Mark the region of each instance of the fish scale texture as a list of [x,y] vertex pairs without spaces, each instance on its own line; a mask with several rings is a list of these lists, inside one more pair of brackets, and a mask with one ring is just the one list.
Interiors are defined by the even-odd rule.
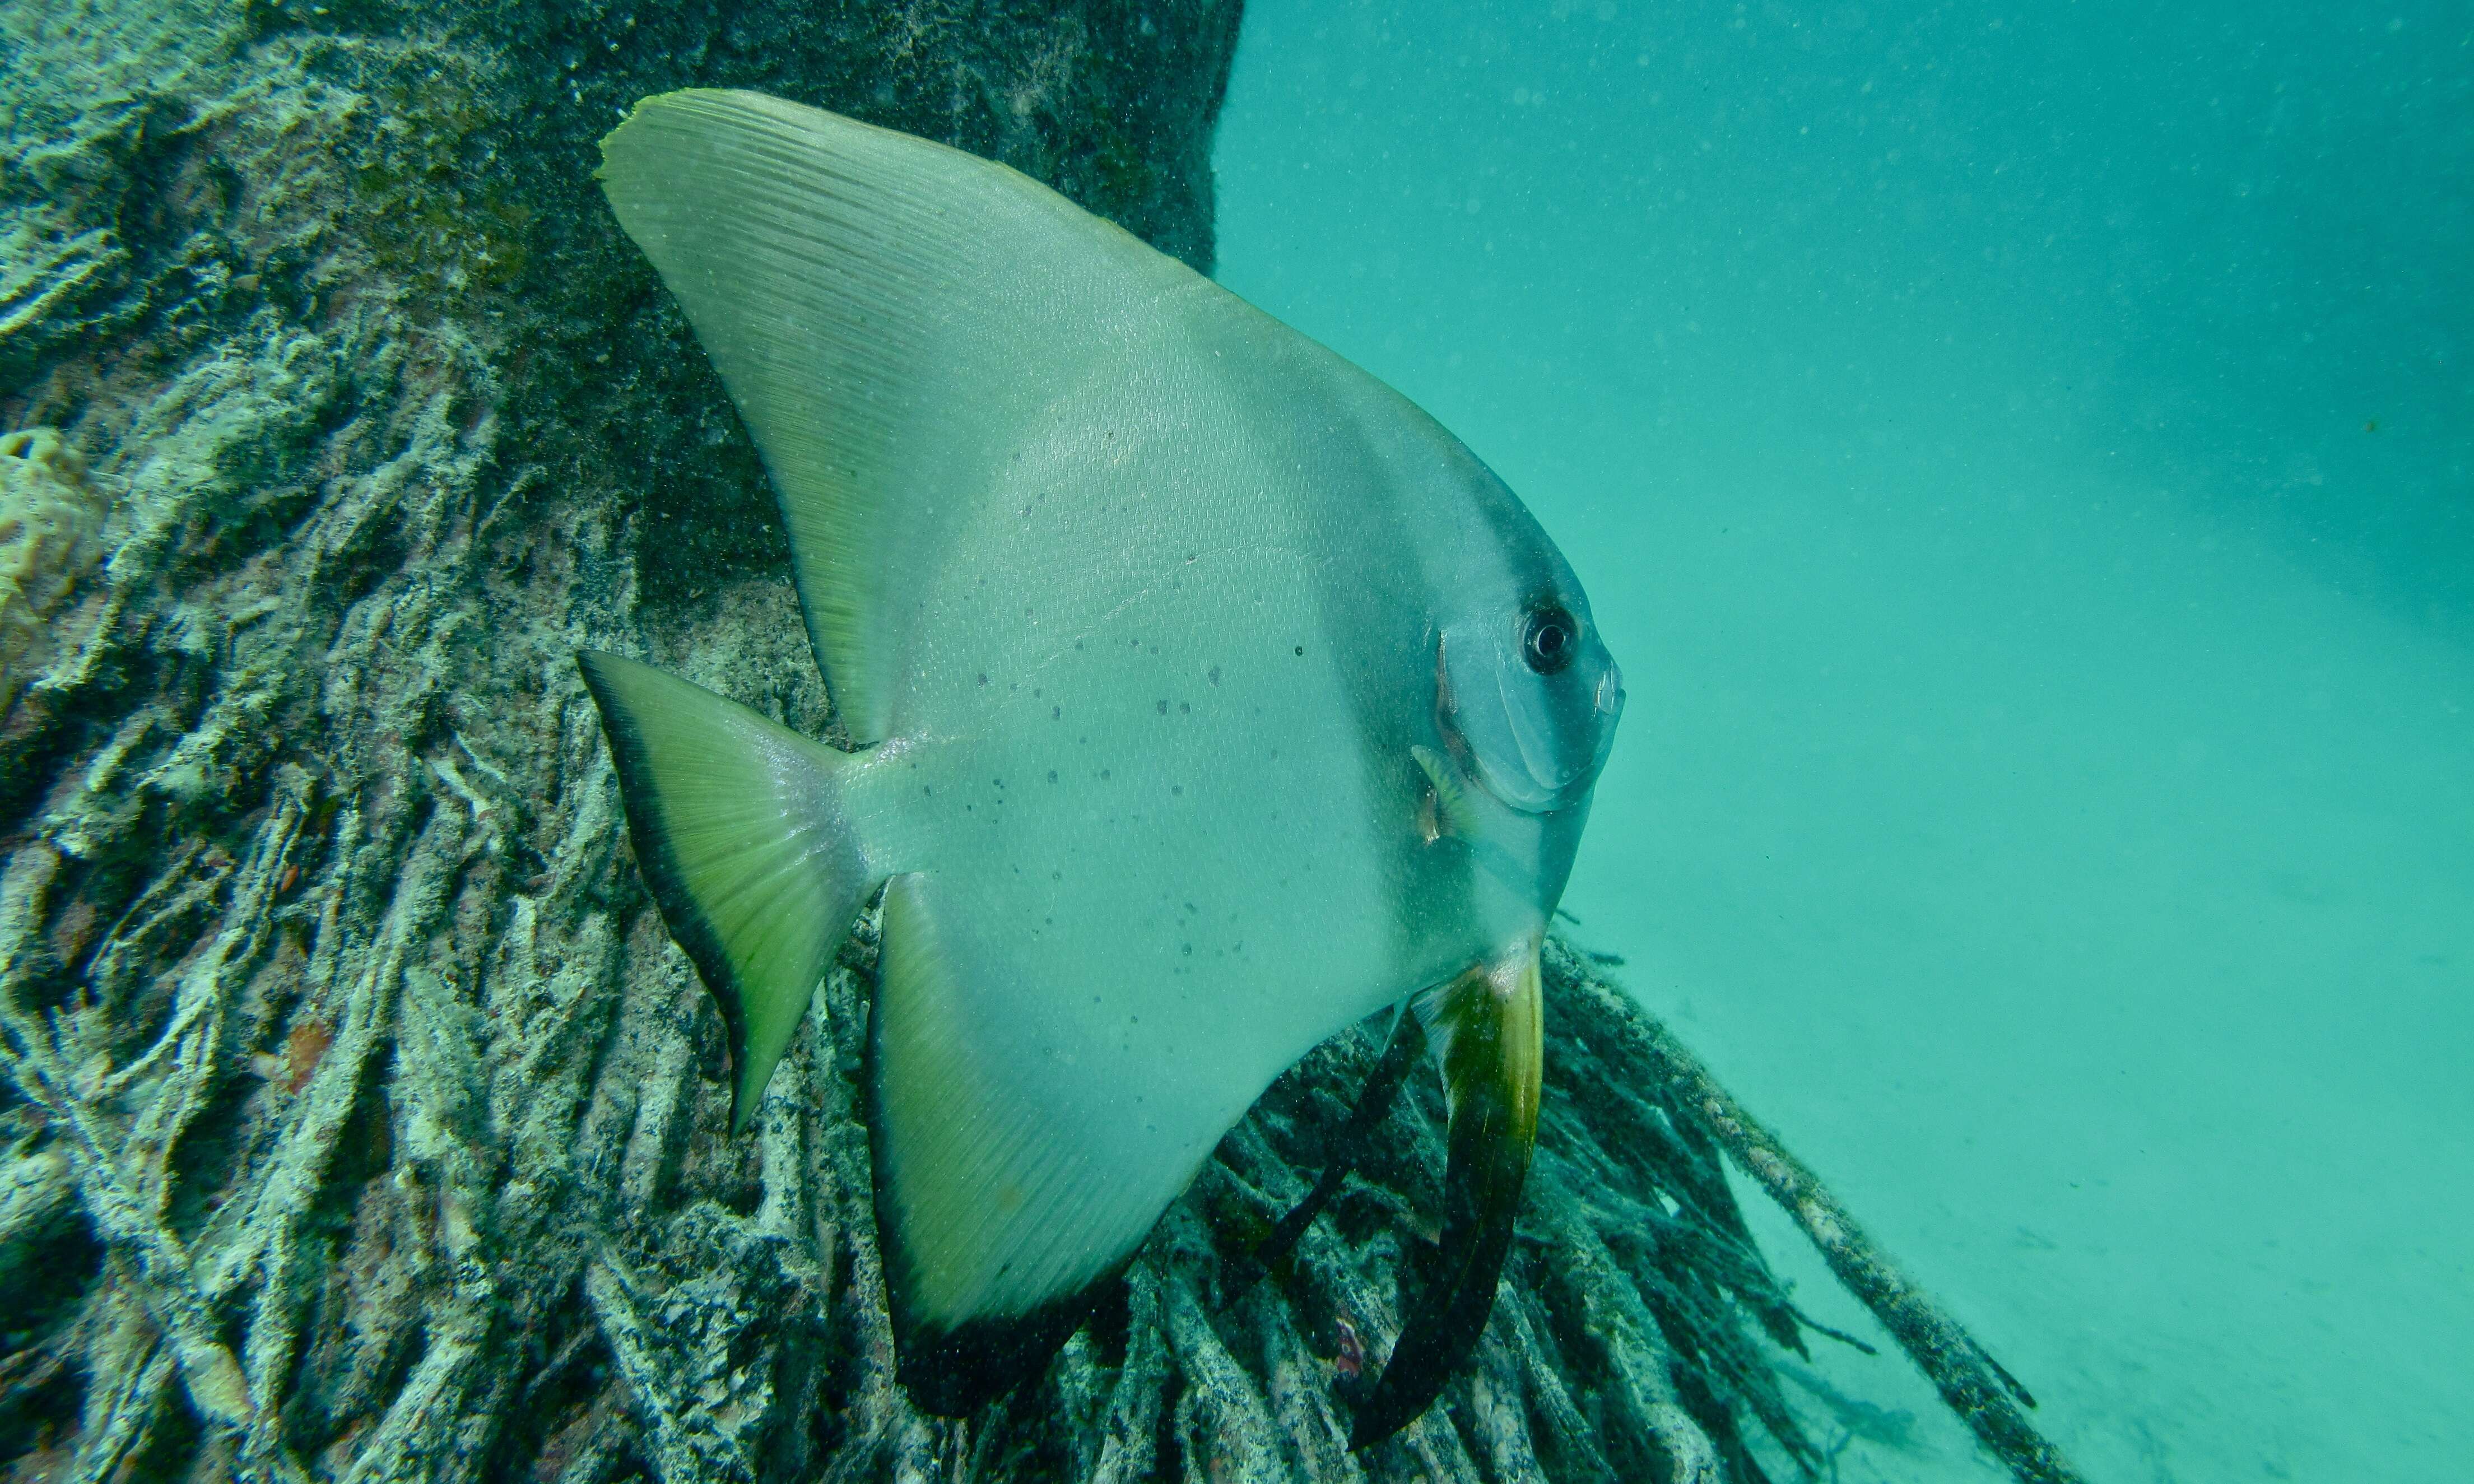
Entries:
[[1663,1085],[1642,1014],[1560,946],[1550,952],[1545,1126],[1520,1241],[1472,1371],[1400,1439],[1351,1457],[1335,1386],[1387,1347],[1440,1200],[1442,1111],[1423,1080],[1359,1179],[1276,1274],[1240,1288],[1230,1264],[1298,1197],[1376,1047],[1357,1031],[1311,1056],[1233,1134],[1040,1384],[962,1423],[922,1417],[893,1381],[857,1081],[874,939],[857,936],[745,1137],[728,1137],[721,1025],[635,871],[601,735],[570,657],[579,645],[629,648],[815,733],[830,728],[758,463],[683,323],[589,186],[594,139],[639,95],[697,83],[764,87],[1002,157],[1199,265],[1210,264],[1209,131],[1236,33],[1236,4],[613,4],[19,0],[0,12],[0,427],[34,429],[98,491],[104,560],[62,571],[0,731],[0,1463],[9,1480],[1488,1479],[1755,1477],[1755,1457],[1804,1451],[1768,1368],[1788,1311],[1744,1234],[1700,1115]]

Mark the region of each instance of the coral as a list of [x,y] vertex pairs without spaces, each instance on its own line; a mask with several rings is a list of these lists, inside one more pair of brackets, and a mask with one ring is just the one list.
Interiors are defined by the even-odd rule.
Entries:
[[21,674],[42,669],[49,655],[52,620],[75,586],[101,555],[100,534],[110,501],[87,477],[84,461],[50,428],[0,434],[0,713],[15,698]]

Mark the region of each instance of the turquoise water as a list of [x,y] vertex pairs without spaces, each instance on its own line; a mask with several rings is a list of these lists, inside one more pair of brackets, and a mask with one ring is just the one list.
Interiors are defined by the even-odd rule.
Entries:
[[[1499,469],[1567,548],[1629,676],[1632,700],[1568,903],[1585,942],[1628,956],[1631,982],[2044,1400],[2038,1416],[2095,1479],[2462,1480],[2474,1448],[2474,7],[2075,6],[2023,8],[1380,4],[1252,0],[1219,148],[1223,280],[1410,392]],[[1848,1398],[1842,1478],[1977,1478],[1984,1472],[1900,1361],[1836,1353],[1814,1381]],[[1852,1312],[1775,1226],[1769,1243],[1827,1317]]]

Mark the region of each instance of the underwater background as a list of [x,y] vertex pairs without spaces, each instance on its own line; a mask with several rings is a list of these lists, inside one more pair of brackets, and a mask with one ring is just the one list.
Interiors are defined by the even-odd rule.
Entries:
[[[1568,551],[1627,675],[1632,700],[1567,902],[1580,940],[1629,959],[1628,979],[2042,1400],[2038,1421],[2097,1479],[2464,1479],[2474,1448],[2474,8],[2087,4],[2035,7],[1252,0],[1218,142],[1222,280],[1401,387],[1494,464]],[[1902,1358],[1823,1350],[1807,1376],[1848,1479],[1992,1476]],[[1875,1333],[1782,1227],[1765,1243],[1825,1322]]]

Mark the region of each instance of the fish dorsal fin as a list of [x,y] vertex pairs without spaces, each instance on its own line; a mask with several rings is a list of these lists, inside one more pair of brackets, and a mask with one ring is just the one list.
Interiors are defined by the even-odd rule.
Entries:
[[904,636],[895,607],[937,551],[939,533],[983,494],[1020,422],[1074,375],[1077,355],[1097,356],[1157,307],[1163,292],[1204,282],[1189,269],[1009,168],[944,146],[752,92],[692,89],[647,98],[602,143],[601,182],[617,216],[678,300],[753,434],[780,499],[810,634],[843,726],[862,745],[889,735]]
[[733,1059],[733,1128],[745,1128],[775,1064],[787,1051],[815,989],[874,887],[842,811],[838,788],[853,760],[688,681],[617,655],[584,652],[578,663],[603,718],[641,868],[667,920],[722,1010]]

